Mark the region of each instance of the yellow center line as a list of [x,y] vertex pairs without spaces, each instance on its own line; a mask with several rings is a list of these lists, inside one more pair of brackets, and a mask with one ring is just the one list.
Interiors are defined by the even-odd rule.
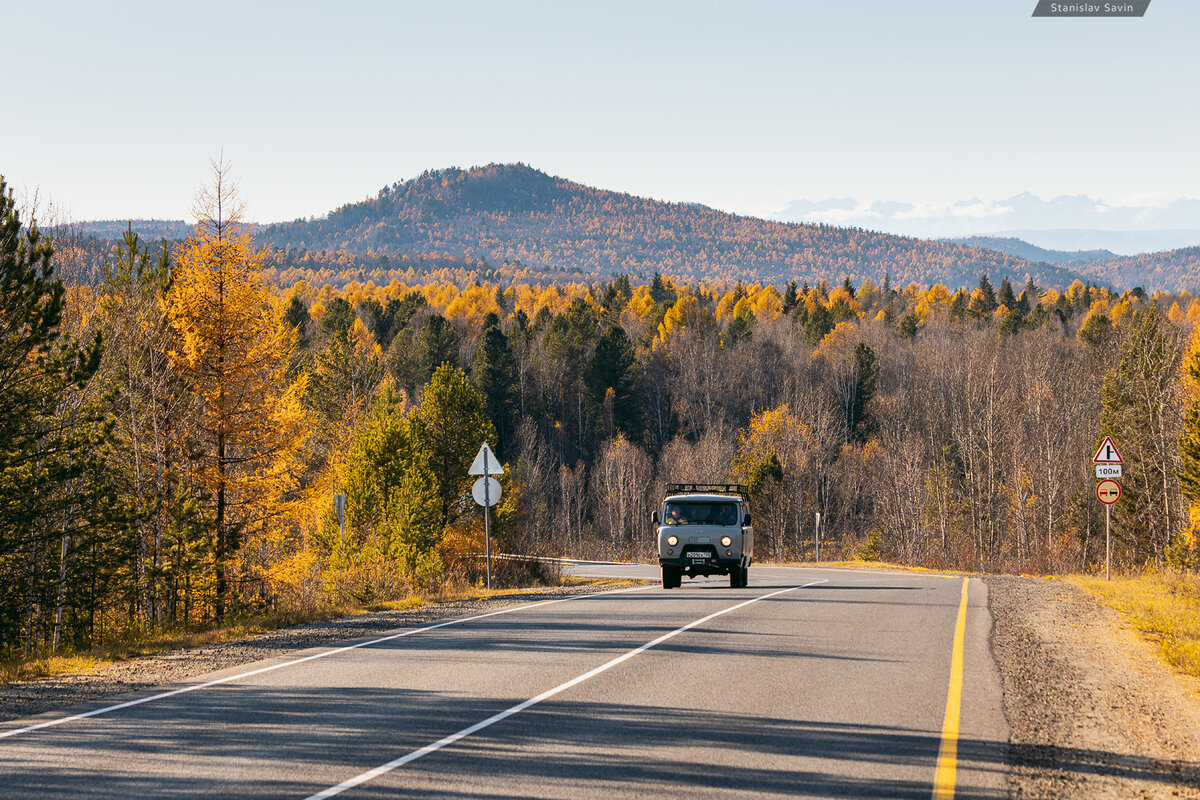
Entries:
[[941,742],[935,775],[933,796],[934,800],[952,800],[955,792],[957,761],[957,744],[959,728],[963,679],[966,615],[968,600],[968,578],[963,578],[961,600],[957,618],[953,646],[949,685]]

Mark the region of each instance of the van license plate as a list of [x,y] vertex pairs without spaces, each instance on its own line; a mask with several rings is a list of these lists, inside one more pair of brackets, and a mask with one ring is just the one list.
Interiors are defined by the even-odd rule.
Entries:
[[701,552],[692,552],[687,555],[695,562],[706,562],[709,558],[709,554]]

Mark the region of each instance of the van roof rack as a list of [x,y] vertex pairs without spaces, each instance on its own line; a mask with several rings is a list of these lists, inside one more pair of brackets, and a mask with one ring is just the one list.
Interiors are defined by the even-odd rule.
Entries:
[[746,497],[749,493],[748,486],[740,484],[679,483],[678,483],[669,483],[666,487],[667,495],[680,494],[734,494]]

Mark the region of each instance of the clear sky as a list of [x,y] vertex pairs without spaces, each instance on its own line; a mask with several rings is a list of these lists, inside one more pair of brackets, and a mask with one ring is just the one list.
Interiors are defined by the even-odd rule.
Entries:
[[1200,196],[1200,1],[1153,0],[1144,19],[1031,19],[1035,0],[785,0],[781,2],[276,2],[71,2],[0,0],[0,44],[5,74],[0,113],[0,171],[19,192],[37,190],[78,220],[134,217],[187,218],[194,191],[221,149],[234,165],[252,220],[271,221],[320,214],[430,168],[518,161],[591,185],[763,215],[799,198],[839,196],[935,203],[976,196],[995,199],[1027,190],[1045,196],[1086,193],[1115,203],[1139,195]]

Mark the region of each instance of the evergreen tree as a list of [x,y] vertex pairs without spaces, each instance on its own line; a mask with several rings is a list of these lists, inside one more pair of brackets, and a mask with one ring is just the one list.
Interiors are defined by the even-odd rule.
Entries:
[[446,364],[457,367],[459,360],[459,344],[458,337],[451,323],[442,315],[434,313],[424,319],[414,343],[419,383],[426,383],[437,369]]
[[487,416],[485,398],[474,390],[465,372],[445,362],[434,373],[430,381],[423,389],[420,406],[411,418],[413,440],[424,454],[434,477],[439,503],[439,523],[443,527],[454,521],[463,511],[462,500],[466,497],[474,478],[466,473],[482,443],[496,441],[495,428]]
[[356,548],[373,545],[379,551],[403,565],[411,573],[431,552],[441,538],[439,498],[434,477],[427,464],[425,454],[414,442],[401,400],[390,384],[386,382],[373,404],[367,418],[346,456],[343,489],[346,496],[346,515],[349,540],[346,545]]
[[949,309],[949,315],[952,320],[959,321],[965,320],[969,312],[969,305],[970,299],[968,293],[964,290],[960,289],[953,296]]
[[858,342],[851,357],[849,386],[846,395],[846,421],[847,441],[853,439],[864,441],[868,438],[872,428],[867,408],[876,391],[879,369],[874,350],[864,342]]
[[335,297],[328,305],[321,319],[321,336],[328,337],[339,334],[345,335],[349,330],[355,318],[354,310],[346,299],[341,297]]
[[787,285],[784,295],[782,305],[782,313],[790,316],[799,301],[796,281],[792,280]]
[[652,300],[659,305],[672,305],[677,299],[676,292],[673,286],[665,280],[661,273],[655,271],[650,287],[650,295]]
[[972,315],[979,319],[984,319],[991,315],[998,307],[995,292],[986,273],[980,275],[979,285],[976,291],[972,296],[969,307]]
[[1033,310],[1039,306],[1039,289],[1035,284],[1031,276],[1027,276],[1027,281],[1019,299],[1018,305],[1023,316],[1028,316]]
[[34,646],[48,618],[41,609],[54,608],[38,601],[52,593],[56,574],[45,565],[53,544],[69,533],[52,526],[64,523],[63,510],[75,500],[67,487],[80,477],[94,441],[87,434],[99,421],[95,412],[61,414],[60,401],[66,392],[82,387],[93,375],[100,361],[100,338],[85,350],[61,335],[65,287],[54,277],[53,250],[43,239],[34,221],[24,230],[11,192],[0,176],[0,651],[8,651],[22,641]]
[[829,310],[822,303],[817,302],[809,313],[804,326],[806,342],[811,346],[817,346],[832,329],[835,323]]
[[998,302],[1010,310],[1017,308],[1017,303],[1012,284],[1006,275],[1002,281],[998,297]]
[[484,397],[486,414],[493,423],[497,432],[496,453],[499,458],[506,459],[515,427],[519,396],[519,388],[516,362],[507,337],[496,324],[485,328],[472,366],[471,381],[478,392]]
[[297,348],[304,349],[309,345],[308,330],[311,320],[307,306],[298,296],[293,295],[284,313],[284,323],[294,331],[296,336]]
[[852,299],[856,296],[856,289],[849,276],[846,276],[844,280],[843,287]]
[[642,418],[640,396],[638,392],[638,365],[632,344],[624,330],[619,325],[608,328],[598,341],[584,377],[586,386],[593,403],[601,407],[607,402],[611,403],[611,414],[616,431],[622,433],[631,441],[638,441],[642,432]]

